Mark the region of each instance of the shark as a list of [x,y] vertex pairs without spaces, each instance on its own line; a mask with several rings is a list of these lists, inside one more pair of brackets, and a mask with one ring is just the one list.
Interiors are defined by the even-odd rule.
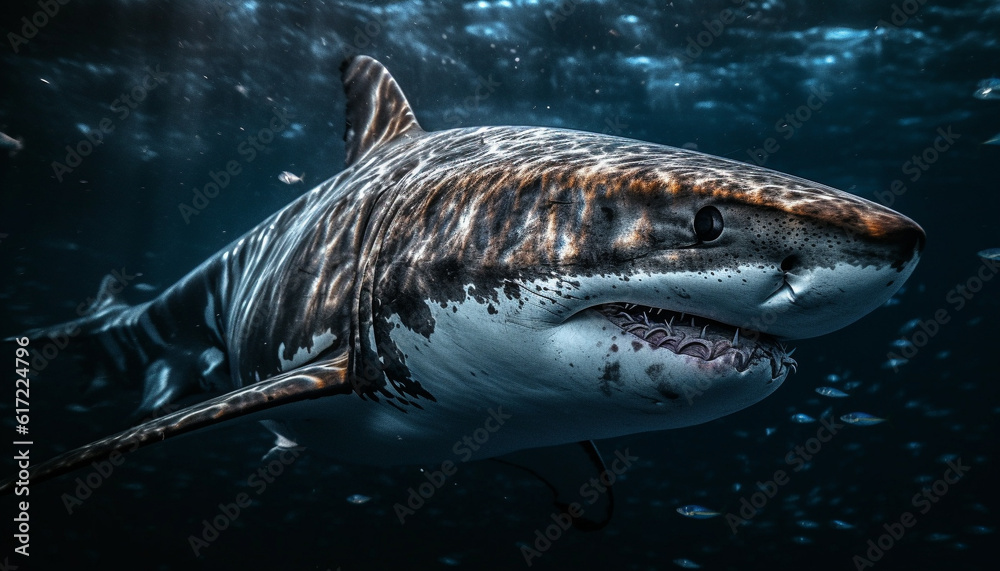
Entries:
[[[115,297],[109,278],[84,317],[24,334],[32,340],[71,332],[73,349],[115,387],[142,392],[138,414],[153,418],[29,468],[33,484],[112,455],[236,420],[260,421],[277,436],[276,450],[297,444],[340,461],[381,465],[436,463],[456,456],[463,435],[475,434],[474,459],[492,458],[530,470],[550,486],[561,509],[571,505],[588,476],[608,471],[593,440],[701,424],[741,410],[772,394],[797,366],[787,342],[831,333],[867,315],[897,292],[918,264],[926,234],[916,222],[888,208],[816,182],[699,152],[613,136],[557,128],[497,126],[428,131],[421,127],[397,82],[376,59],[355,55],[340,67],[346,100],[346,166],[340,173],[306,193],[218,252],[152,300],[131,306]],[[598,528],[609,520],[613,504],[610,492],[576,524]]]

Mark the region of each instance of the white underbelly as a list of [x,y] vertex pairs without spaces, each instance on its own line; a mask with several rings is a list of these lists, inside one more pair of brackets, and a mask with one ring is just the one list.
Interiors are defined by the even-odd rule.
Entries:
[[[375,464],[404,464],[438,462],[457,456],[492,457],[519,450],[688,426],[712,420],[746,407],[769,395],[784,379],[772,379],[770,360],[739,373],[725,365],[650,345],[616,327],[597,311],[584,310],[569,316],[553,314],[549,305],[536,299],[521,300],[497,291],[489,305],[468,296],[464,302],[438,303],[426,300],[432,331],[425,335],[407,327],[394,315],[390,320],[388,347],[384,354],[402,355],[402,362],[392,364],[396,370],[405,370],[410,381],[420,383],[422,397],[399,394],[400,400],[378,397],[378,402],[351,394],[308,401],[276,412],[286,418],[294,433],[288,437],[345,461]],[[545,284],[528,284],[526,292],[544,288]]]

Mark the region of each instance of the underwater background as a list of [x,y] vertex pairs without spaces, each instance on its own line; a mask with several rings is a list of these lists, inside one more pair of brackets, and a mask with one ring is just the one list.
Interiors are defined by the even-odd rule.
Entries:
[[[889,206],[921,223],[928,236],[921,263],[902,291],[866,318],[832,335],[796,342],[798,369],[773,396],[741,412],[703,425],[597,442],[606,457],[625,450],[639,459],[615,482],[616,514],[600,532],[563,531],[530,565],[539,569],[986,569],[996,558],[998,384],[1000,268],[976,253],[999,246],[1000,2],[927,0],[599,1],[344,2],[45,0],[6,2],[0,10],[0,130],[11,138],[0,153],[0,335],[70,320],[107,274],[129,275],[123,294],[130,303],[150,299],[246,230],[343,168],[344,101],[338,68],[345,54],[368,53],[390,68],[426,129],[513,124],[572,128],[691,148],[815,180]],[[522,569],[526,564],[522,546],[538,547],[536,532],[552,524],[550,491],[527,473],[489,461],[467,464],[402,525],[393,510],[434,466],[372,468],[301,454],[262,490],[248,483],[274,439],[258,424],[236,424],[145,448],[103,477],[88,468],[30,488],[30,558],[15,553],[16,497],[0,497],[1,564],[10,569]],[[92,399],[73,360],[55,356],[31,372],[31,458],[34,463],[127,427],[138,393]],[[3,478],[15,474],[14,366],[9,358],[0,403]],[[254,500],[196,554],[189,541],[242,492]],[[232,159],[243,169],[196,214],[182,208]],[[848,424],[817,448],[820,423],[857,411],[887,420],[870,426]],[[289,126],[252,156],[243,147],[278,111],[290,117]],[[705,506],[721,515],[699,520],[676,512],[684,505]],[[66,501],[89,475],[96,484],[81,502]],[[290,186],[277,178],[284,170],[306,178]],[[816,392],[823,386],[848,394],[836,399]],[[74,159],[66,146],[90,151]]]

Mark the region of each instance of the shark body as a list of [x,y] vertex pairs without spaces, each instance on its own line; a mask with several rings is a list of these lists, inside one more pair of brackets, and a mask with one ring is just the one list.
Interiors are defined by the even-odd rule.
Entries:
[[89,316],[63,326],[28,333],[32,338],[71,328],[83,331],[89,355],[122,384],[143,378],[141,413],[150,413],[183,399],[204,398],[200,402],[33,467],[33,480],[66,472],[122,448],[130,449],[235,418],[263,420],[276,434],[347,461],[380,464],[430,463],[451,457],[456,441],[501,413],[504,424],[477,448],[476,459],[519,454],[544,447],[580,442],[592,467],[602,467],[590,440],[703,423],[747,407],[774,392],[795,365],[782,342],[825,334],[854,322],[888,299],[914,270],[925,240],[921,227],[903,215],[850,194],[774,171],[682,149],[585,132],[533,127],[487,127],[425,132],[396,83],[377,60],[357,56],[342,68],[347,102],[347,168],[258,225],[150,302],[130,307],[105,296]]

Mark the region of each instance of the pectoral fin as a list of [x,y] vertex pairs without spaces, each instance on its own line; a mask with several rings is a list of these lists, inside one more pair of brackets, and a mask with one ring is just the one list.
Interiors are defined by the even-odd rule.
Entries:
[[[108,458],[114,452],[127,453],[152,443],[262,411],[305,400],[340,394],[346,395],[353,391],[347,379],[345,357],[308,365],[296,370],[287,372],[133,427],[125,431],[68,452],[48,461],[30,468],[30,479],[33,484],[82,467],[92,462]],[[0,484],[0,495],[10,493],[14,484],[14,478]]]
[[578,443],[552,447],[523,450],[497,458],[496,461],[523,469],[537,477],[552,490],[556,507],[560,512],[572,515],[573,526],[584,531],[599,530],[608,524],[613,513],[614,501],[612,488],[601,483],[601,475],[607,469],[593,441],[583,441]]

